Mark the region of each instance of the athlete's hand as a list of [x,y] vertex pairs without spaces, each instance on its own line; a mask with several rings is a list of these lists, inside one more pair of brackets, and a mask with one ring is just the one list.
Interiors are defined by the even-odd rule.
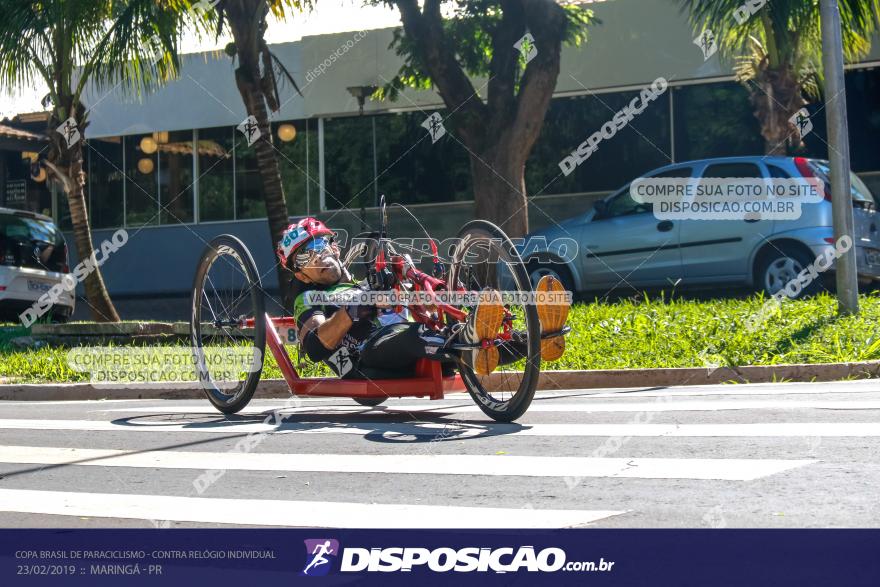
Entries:
[[353,323],[359,320],[372,321],[377,317],[378,313],[376,306],[362,305],[349,305],[344,307]]

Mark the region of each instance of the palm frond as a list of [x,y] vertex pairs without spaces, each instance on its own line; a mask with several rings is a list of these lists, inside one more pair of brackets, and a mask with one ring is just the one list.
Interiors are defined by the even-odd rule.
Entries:
[[[799,71],[809,69],[810,65],[819,63],[821,55],[821,37],[819,0],[771,0],[751,15],[747,8],[748,3],[741,0],[675,0],[688,14],[689,21],[696,35],[710,29],[715,36],[721,54],[735,61],[742,58],[752,50],[751,38],[760,39],[771,67],[790,66]],[[871,35],[880,28],[880,0],[840,0],[844,54],[849,62],[865,56],[870,49]]]

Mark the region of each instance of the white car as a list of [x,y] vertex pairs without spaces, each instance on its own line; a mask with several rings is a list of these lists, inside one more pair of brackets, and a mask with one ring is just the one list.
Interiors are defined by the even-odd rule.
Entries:
[[[64,275],[69,273],[68,250],[63,235],[49,217],[25,211],[0,208],[0,319],[19,322],[19,314],[33,305],[56,284],[60,284]],[[75,305],[75,293],[63,290],[56,303],[40,319],[65,322],[72,315]]]

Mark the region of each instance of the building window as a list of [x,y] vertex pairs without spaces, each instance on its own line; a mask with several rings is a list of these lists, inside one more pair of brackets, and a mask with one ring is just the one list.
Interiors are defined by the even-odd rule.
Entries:
[[562,173],[559,163],[592,135],[613,119],[616,113],[630,105],[640,92],[626,92],[595,94],[553,100],[545,118],[541,133],[526,164],[526,183],[529,196],[591,192],[612,191],[642,174],[671,162],[671,150],[668,91],[660,95],[623,127],[617,129],[611,138],[603,138],[594,152],[567,176]]
[[161,206],[160,218],[162,224],[192,223],[194,219],[193,214],[193,131],[156,132],[153,136],[157,141],[159,194]]
[[680,161],[729,156],[761,155],[764,151],[764,142],[745,87],[735,81],[709,84],[686,86],[674,89],[674,107],[676,159]]
[[124,194],[124,181],[122,149],[123,137],[106,137],[87,141],[88,182],[88,202],[91,226],[96,229],[105,228],[114,228],[123,226]]
[[[31,175],[31,159],[23,157],[23,153],[19,151],[0,151],[0,206],[29,211],[51,216],[52,210],[51,195],[45,173],[41,181],[36,181]],[[35,152],[40,145],[35,145]]]
[[124,147],[126,166],[126,226],[135,227],[158,224],[159,215],[157,155],[158,145],[151,132],[150,134],[124,136]]
[[245,136],[240,132],[236,130],[234,140],[236,197],[235,201],[236,219],[247,219],[262,218],[266,216],[264,193],[262,180],[257,162],[256,141],[249,147]]
[[317,207],[317,196],[320,190],[319,167],[316,136],[317,132],[317,121],[299,120],[273,123],[273,143],[277,151],[280,170],[288,211],[291,216],[303,216],[312,213]]
[[[869,69],[860,69],[848,72],[846,77],[847,111],[849,121],[851,164],[852,169],[857,172],[880,171],[880,110],[877,106],[880,102],[880,70],[873,68]],[[875,188],[875,196],[879,195]],[[814,127],[819,123],[814,122]]]
[[398,202],[406,205],[412,204],[473,200],[469,154],[463,145],[450,135],[440,138],[435,144],[422,124],[429,115],[419,111],[373,117],[375,121],[378,193],[385,193],[388,202]]
[[376,201],[376,191],[374,185],[374,174],[375,166],[373,146],[373,123],[370,116],[361,116],[330,119],[324,120],[325,200],[326,209],[355,208],[375,206]]
[[199,213],[200,222],[234,220],[234,189],[235,183],[233,154],[234,150],[233,135],[236,131],[231,126],[198,130]]

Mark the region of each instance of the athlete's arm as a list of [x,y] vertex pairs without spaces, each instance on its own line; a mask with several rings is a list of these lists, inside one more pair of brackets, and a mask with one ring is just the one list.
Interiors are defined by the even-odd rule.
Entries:
[[320,344],[326,349],[331,350],[336,348],[342,340],[353,324],[352,320],[346,311],[336,310],[329,319],[325,317],[323,313],[317,313],[308,318],[303,324],[300,333],[301,340],[305,341],[309,334],[313,331]]

